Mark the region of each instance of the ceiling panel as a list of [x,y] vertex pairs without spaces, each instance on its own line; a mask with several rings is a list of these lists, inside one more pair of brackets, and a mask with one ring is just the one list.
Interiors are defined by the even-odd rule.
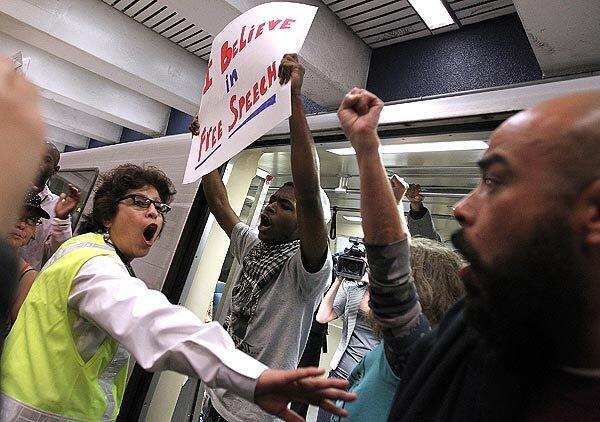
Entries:
[[454,17],[456,23],[448,27],[440,28],[432,31],[425,24],[407,0],[324,0],[325,4],[341,19],[367,44],[372,48],[376,48],[413,39],[458,29],[463,26],[515,12],[515,8],[512,0],[445,0],[446,6]]
[[129,16],[149,28],[184,48],[202,59],[208,59],[212,43],[213,37],[201,28],[191,22],[168,4],[168,0],[102,0],[106,3]]

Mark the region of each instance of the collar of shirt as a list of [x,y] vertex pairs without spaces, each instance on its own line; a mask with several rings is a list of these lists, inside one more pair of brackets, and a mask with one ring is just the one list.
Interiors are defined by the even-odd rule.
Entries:
[[52,193],[50,189],[46,183],[44,186],[44,187],[38,194],[42,201],[42,203],[48,199],[52,199]]

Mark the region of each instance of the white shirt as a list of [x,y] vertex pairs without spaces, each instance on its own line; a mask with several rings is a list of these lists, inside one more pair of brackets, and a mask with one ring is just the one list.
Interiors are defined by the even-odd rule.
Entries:
[[39,271],[44,263],[60,246],[65,241],[72,237],[71,220],[70,216],[63,220],[56,217],[55,208],[60,196],[52,193],[46,184],[44,188],[38,195],[42,199],[41,206],[50,216],[50,219],[41,219],[41,224],[37,226],[34,238],[26,245],[21,248],[21,257],[32,267]]
[[190,376],[200,378],[211,388],[223,388],[252,402],[257,379],[267,367],[236,349],[232,340],[223,328],[216,321],[205,325],[189,309],[171,304],[161,292],[148,289],[143,281],[129,275],[125,266],[110,256],[97,256],[83,265],[73,280],[68,306],[77,312],[81,317],[73,326],[78,348],[82,357],[91,356],[107,334],[129,351],[138,364],[148,371],[172,370]]

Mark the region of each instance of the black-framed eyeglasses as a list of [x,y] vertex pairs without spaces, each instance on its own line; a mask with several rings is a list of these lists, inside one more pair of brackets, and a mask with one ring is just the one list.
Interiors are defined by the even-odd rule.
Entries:
[[168,204],[153,200],[143,195],[139,194],[129,194],[122,197],[116,201],[117,203],[122,201],[126,199],[132,199],[133,205],[143,209],[148,209],[152,203],[157,211],[162,215],[166,214],[172,209]]

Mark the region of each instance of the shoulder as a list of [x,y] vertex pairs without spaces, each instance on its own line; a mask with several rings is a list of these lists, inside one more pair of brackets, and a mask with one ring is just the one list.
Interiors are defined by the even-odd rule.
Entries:
[[234,227],[231,234],[231,240],[234,241],[254,241],[258,242],[258,234],[254,231],[246,224],[242,222],[238,222]]

